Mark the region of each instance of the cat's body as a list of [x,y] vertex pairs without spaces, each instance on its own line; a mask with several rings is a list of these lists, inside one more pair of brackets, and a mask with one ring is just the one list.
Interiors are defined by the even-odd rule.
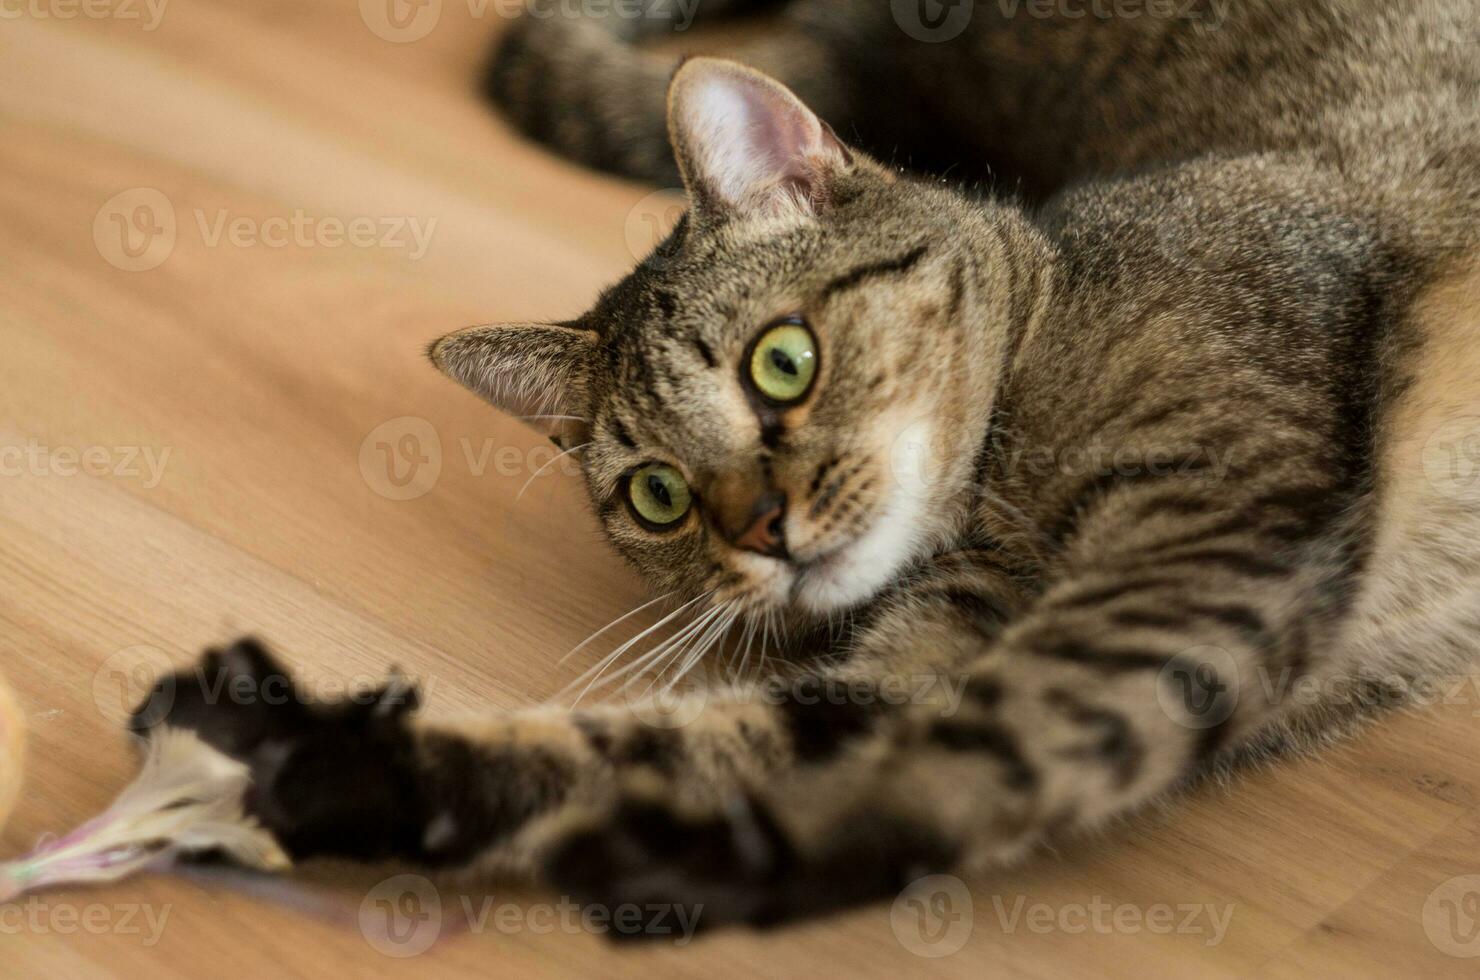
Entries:
[[[1170,4],[1171,16],[1094,16],[1125,5],[976,4],[954,41],[921,42],[912,3],[790,5],[775,37],[740,54],[789,84],[842,134],[883,152],[997,174],[1035,209],[902,177],[847,149],[774,82],[722,62],[697,59],[678,72],[663,113],[668,67],[598,22],[529,18],[514,27],[491,78],[496,97],[536,135],[595,165],[666,181],[668,129],[695,209],[655,255],[574,324],[481,328],[439,341],[432,359],[458,379],[511,411],[556,413],[560,438],[583,443],[592,499],[615,545],[663,590],[711,611],[693,636],[706,641],[739,617],[779,612],[803,635],[784,685],[753,673],[733,689],[692,696],[693,719],[671,729],[623,706],[431,727],[393,711],[284,710],[245,740],[210,706],[175,705],[170,716],[258,765],[264,817],[295,851],[404,856],[441,864],[533,864],[588,899],[704,903],[707,921],[769,922],[887,894],[925,870],[1008,861],[1053,833],[1095,826],[1242,752],[1328,733],[1418,681],[1464,670],[1480,644],[1480,25],[1472,0],[1242,0]],[[776,335],[817,374],[774,399],[752,353]],[[260,676],[278,669],[248,645],[206,665]],[[327,759],[348,757],[357,796],[326,788]],[[835,616],[854,622],[845,644],[822,643]]]

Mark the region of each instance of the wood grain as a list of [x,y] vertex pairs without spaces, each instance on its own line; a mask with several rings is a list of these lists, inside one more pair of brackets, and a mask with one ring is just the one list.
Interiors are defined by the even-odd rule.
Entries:
[[[579,312],[649,238],[650,190],[579,171],[518,140],[474,96],[477,65],[501,24],[503,7],[443,2],[434,28],[417,41],[393,43],[370,31],[354,1],[176,0],[150,31],[124,1],[83,8],[66,0],[33,0],[0,23],[0,653],[34,731],[29,780],[3,852],[17,852],[103,808],[132,772],[118,719],[157,670],[188,662],[201,646],[251,630],[280,647],[313,685],[367,681],[395,663],[423,679],[437,710],[537,703],[571,680],[598,652],[561,666],[558,656],[644,595],[602,545],[575,483],[556,466],[530,478],[548,456],[544,442],[437,377],[419,350],[430,338],[460,325]],[[884,906],[768,936],[731,933],[687,947],[619,947],[555,917],[559,897],[502,884],[438,881],[437,940],[387,944],[364,924],[398,870],[312,866],[296,909],[225,883],[165,877],[0,906],[0,975],[1474,975],[1480,951],[1480,756],[1477,687],[1393,721],[1317,759],[1301,760],[1210,789],[1095,840],[972,885],[963,947],[929,944],[910,908]],[[157,266],[141,272],[120,252],[115,215],[133,222],[144,187],[162,196],[175,216],[175,243]],[[413,500],[389,482],[376,446],[422,432],[418,453],[441,470]],[[414,219],[430,232],[423,255],[404,239],[333,245],[335,222]],[[252,237],[301,215],[309,231],[279,247]]]

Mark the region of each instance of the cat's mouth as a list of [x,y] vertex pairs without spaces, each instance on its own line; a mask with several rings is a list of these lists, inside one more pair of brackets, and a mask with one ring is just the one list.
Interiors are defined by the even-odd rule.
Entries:
[[787,595],[787,603],[810,613],[821,615],[843,611],[858,606],[885,591],[897,578],[901,571],[913,562],[922,544],[921,529],[924,501],[920,496],[897,488],[864,531],[849,540],[813,558],[791,563],[791,580]]
[[737,556],[739,565],[749,582],[750,603],[759,608],[790,608],[812,618],[848,610],[868,601],[887,587],[913,550],[907,540],[900,540],[899,525],[890,522],[886,511],[857,535],[814,556],[803,558],[793,557],[785,559],[750,555]]
[[851,541],[813,559],[791,564],[792,576],[787,598],[789,604],[820,612],[833,611],[837,606],[837,600],[818,602],[834,596],[846,581],[844,570],[848,563],[848,553],[852,545]]

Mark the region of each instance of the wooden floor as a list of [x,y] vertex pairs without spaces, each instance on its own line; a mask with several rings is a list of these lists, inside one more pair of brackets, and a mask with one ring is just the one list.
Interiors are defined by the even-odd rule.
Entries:
[[[155,23],[143,0],[30,0],[0,25],[0,662],[18,688],[34,735],[27,792],[0,845],[9,855],[102,809],[132,771],[119,713],[162,668],[188,662],[200,646],[252,630],[278,645],[321,691],[343,677],[368,682],[394,662],[422,678],[436,707],[507,709],[548,698],[589,662],[556,663],[582,637],[640,601],[641,586],[603,550],[574,481],[547,462],[546,444],[435,375],[419,354],[428,339],[470,322],[576,314],[647,245],[667,203],[642,188],[584,173],[516,140],[474,97],[470,80],[500,21],[497,4],[440,3],[440,19],[394,27],[373,0],[176,0]],[[494,884],[490,894],[466,884],[390,878],[398,869],[307,868],[300,908],[218,883],[162,877],[0,906],[0,976],[379,975],[751,975],[1272,976],[1476,975],[1480,952],[1480,876],[1480,834],[1480,686],[1464,686],[1431,710],[1402,717],[1322,757],[1258,773],[1009,874],[972,883],[969,900],[944,882],[946,905],[903,901],[780,934],[704,936],[687,946],[616,947],[562,915],[557,896]]]

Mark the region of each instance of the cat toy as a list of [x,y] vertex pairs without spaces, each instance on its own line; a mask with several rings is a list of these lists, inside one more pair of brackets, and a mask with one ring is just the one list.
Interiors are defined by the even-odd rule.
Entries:
[[[292,863],[270,834],[243,811],[242,803],[249,779],[248,768],[211,748],[188,730],[164,729],[146,742],[139,774],[102,814],[65,835],[44,840],[29,855],[0,864],[0,903],[43,888],[114,881],[140,871],[168,869],[180,856],[217,851],[243,867],[269,871],[284,871]],[[24,746],[24,717],[13,693],[0,677],[0,826],[4,825],[19,794]]]

